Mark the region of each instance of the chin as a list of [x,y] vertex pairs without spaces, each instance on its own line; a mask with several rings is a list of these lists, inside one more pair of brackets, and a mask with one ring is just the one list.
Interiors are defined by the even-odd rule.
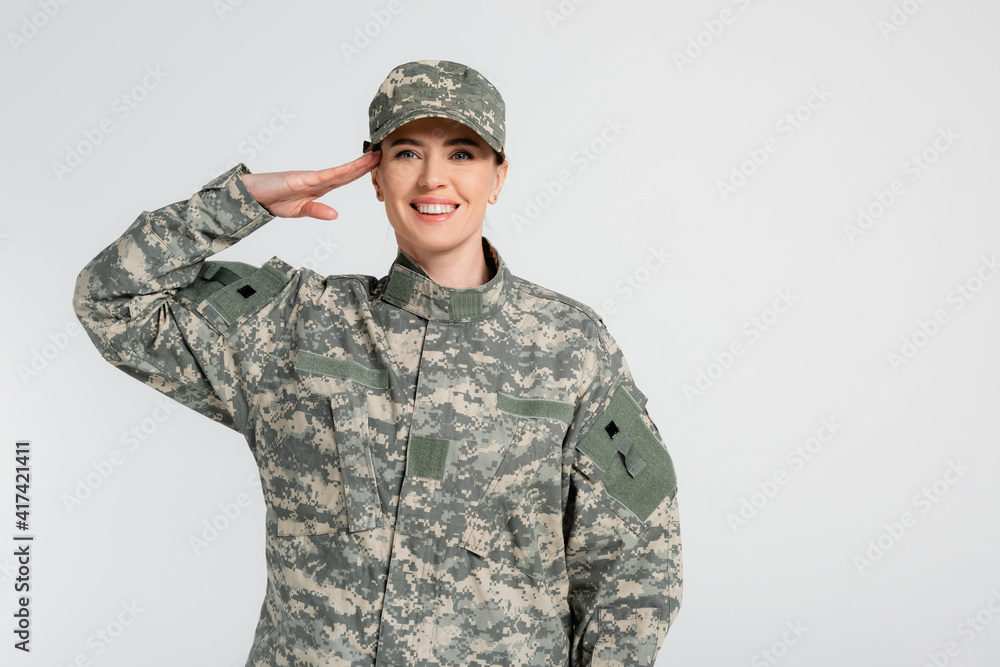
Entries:
[[447,229],[443,227],[436,229],[409,229],[406,234],[401,235],[397,232],[397,243],[401,238],[418,251],[422,250],[436,252],[447,250],[456,246],[465,241],[471,236],[475,234],[475,230],[459,229]]

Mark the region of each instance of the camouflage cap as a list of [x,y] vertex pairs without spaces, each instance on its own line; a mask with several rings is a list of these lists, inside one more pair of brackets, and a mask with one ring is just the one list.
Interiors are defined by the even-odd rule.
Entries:
[[502,154],[505,141],[505,104],[498,90],[476,70],[458,63],[441,60],[425,60],[407,63],[392,70],[381,85],[369,107],[370,138],[364,142],[363,151],[367,151],[396,129],[413,120],[426,117],[443,117],[459,122],[477,132],[489,145]]

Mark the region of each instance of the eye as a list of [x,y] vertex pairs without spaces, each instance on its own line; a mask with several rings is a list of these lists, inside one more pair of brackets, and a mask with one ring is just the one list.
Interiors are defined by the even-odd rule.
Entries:
[[458,151],[452,156],[457,158],[461,161],[474,159],[473,155],[467,151]]
[[412,157],[416,157],[416,154],[412,150],[408,149],[403,149],[393,157],[408,159]]

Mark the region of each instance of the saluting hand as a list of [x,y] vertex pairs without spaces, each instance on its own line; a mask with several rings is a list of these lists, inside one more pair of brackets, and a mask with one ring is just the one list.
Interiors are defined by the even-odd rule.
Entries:
[[274,216],[283,218],[306,217],[328,220],[337,219],[338,213],[331,206],[314,201],[333,189],[354,181],[374,168],[380,160],[381,152],[366,152],[362,157],[343,165],[315,171],[290,171],[240,175],[253,198]]

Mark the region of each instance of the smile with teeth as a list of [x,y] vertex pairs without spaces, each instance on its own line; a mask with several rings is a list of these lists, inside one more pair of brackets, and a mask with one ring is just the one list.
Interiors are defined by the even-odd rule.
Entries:
[[449,213],[457,209],[458,205],[432,204],[411,204],[411,206],[421,213],[433,215]]

